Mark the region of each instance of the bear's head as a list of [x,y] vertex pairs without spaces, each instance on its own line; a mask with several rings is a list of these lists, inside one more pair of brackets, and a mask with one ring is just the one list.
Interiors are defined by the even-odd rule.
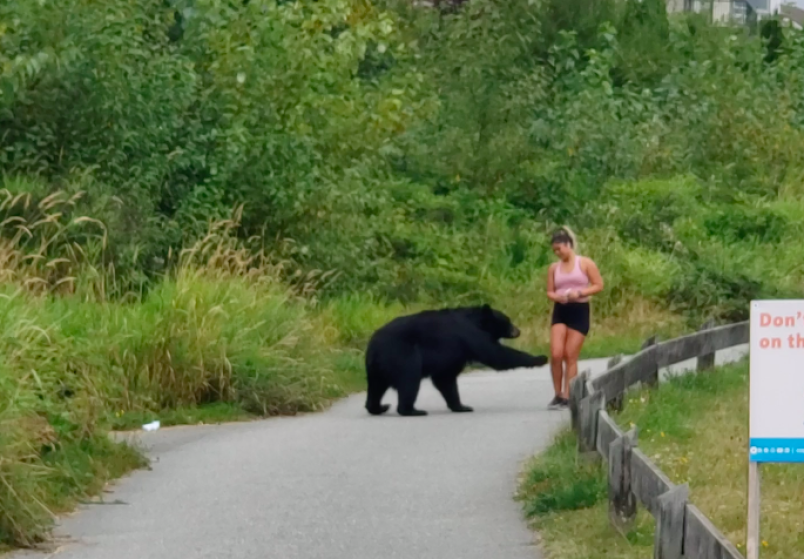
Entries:
[[496,340],[503,338],[513,339],[519,337],[521,333],[508,316],[502,312],[493,308],[489,304],[484,304],[479,310],[479,327]]

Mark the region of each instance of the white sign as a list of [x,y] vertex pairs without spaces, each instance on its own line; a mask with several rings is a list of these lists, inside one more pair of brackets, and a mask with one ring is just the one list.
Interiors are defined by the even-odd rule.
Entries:
[[757,462],[804,462],[804,300],[767,300],[763,301],[752,301],[750,315],[750,421],[749,444],[750,460]]

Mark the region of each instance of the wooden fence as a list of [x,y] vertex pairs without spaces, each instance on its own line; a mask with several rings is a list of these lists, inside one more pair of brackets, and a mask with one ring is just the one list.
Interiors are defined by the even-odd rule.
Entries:
[[715,328],[710,321],[697,333],[660,343],[651,337],[634,357],[624,362],[619,358],[611,359],[606,373],[591,379],[586,371],[573,378],[570,395],[572,426],[577,436],[579,453],[593,457],[602,457],[608,463],[608,483],[609,517],[614,528],[625,535],[635,519],[638,505],[645,507],[656,520],[654,543],[654,559],[744,559],[740,553],[689,499],[688,484],[676,485],[638,448],[636,428],[624,433],[606,412],[607,408],[621,410],[626,390],[640,383],[649,386],[658,385],[660,368],[697,358],[697,370],[701,371],[714,367],[715,351],[749,343],[749,325],[747,321]]

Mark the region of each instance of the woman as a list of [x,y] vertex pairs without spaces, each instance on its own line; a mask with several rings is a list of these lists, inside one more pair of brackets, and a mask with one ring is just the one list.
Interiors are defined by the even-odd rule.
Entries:
[[603,290],[603,281],[597,266],[591,259],[577,255],[575,251],[577,243],[574,235],[568,227],[562,227],[552,235],[552,250],[560,260],[549,267],[547,282],[547,296],[555,303],[552,316],[551,335],[551,366],[555,396],[548,406],[552,409],[566,408],[568,403],[570,383],[577,374],[577,362],[583,344],[590,327],[590,312],[589,297]]

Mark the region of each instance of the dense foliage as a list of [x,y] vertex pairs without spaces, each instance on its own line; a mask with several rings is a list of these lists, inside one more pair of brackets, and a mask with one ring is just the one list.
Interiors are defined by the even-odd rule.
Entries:
[[[84,195],[77,209],[106,224],[105,259],[114,263],[120,289],[142,288],[169,267],[179,249],[205,232],[209,221],[226,217],[243,203],[242,237],[258,236],[268,248],[300,269],[334,272],[326,293],[368,292],[399,301],[493,297],[540,276],[548,259],[545,232],[552,223],[572,224],[615,287],[689,308],[715,309],[728,318],[743,316],[748,298],[797,292],[801,277],[796,255],[801,220],[799,151],[802,144],[801,34],[786,29],[771,58],[762,34],[741,28],[713,27],[697,17],[668,20],[660,1],[545,0],[442,2],[438,10],[407,1],[330,0],[312,1],[128,0],[7,2],[0,6],[0,160],[8,190],[43,197],[57,188]],[[783,243],[789,258],[777,259]]]

